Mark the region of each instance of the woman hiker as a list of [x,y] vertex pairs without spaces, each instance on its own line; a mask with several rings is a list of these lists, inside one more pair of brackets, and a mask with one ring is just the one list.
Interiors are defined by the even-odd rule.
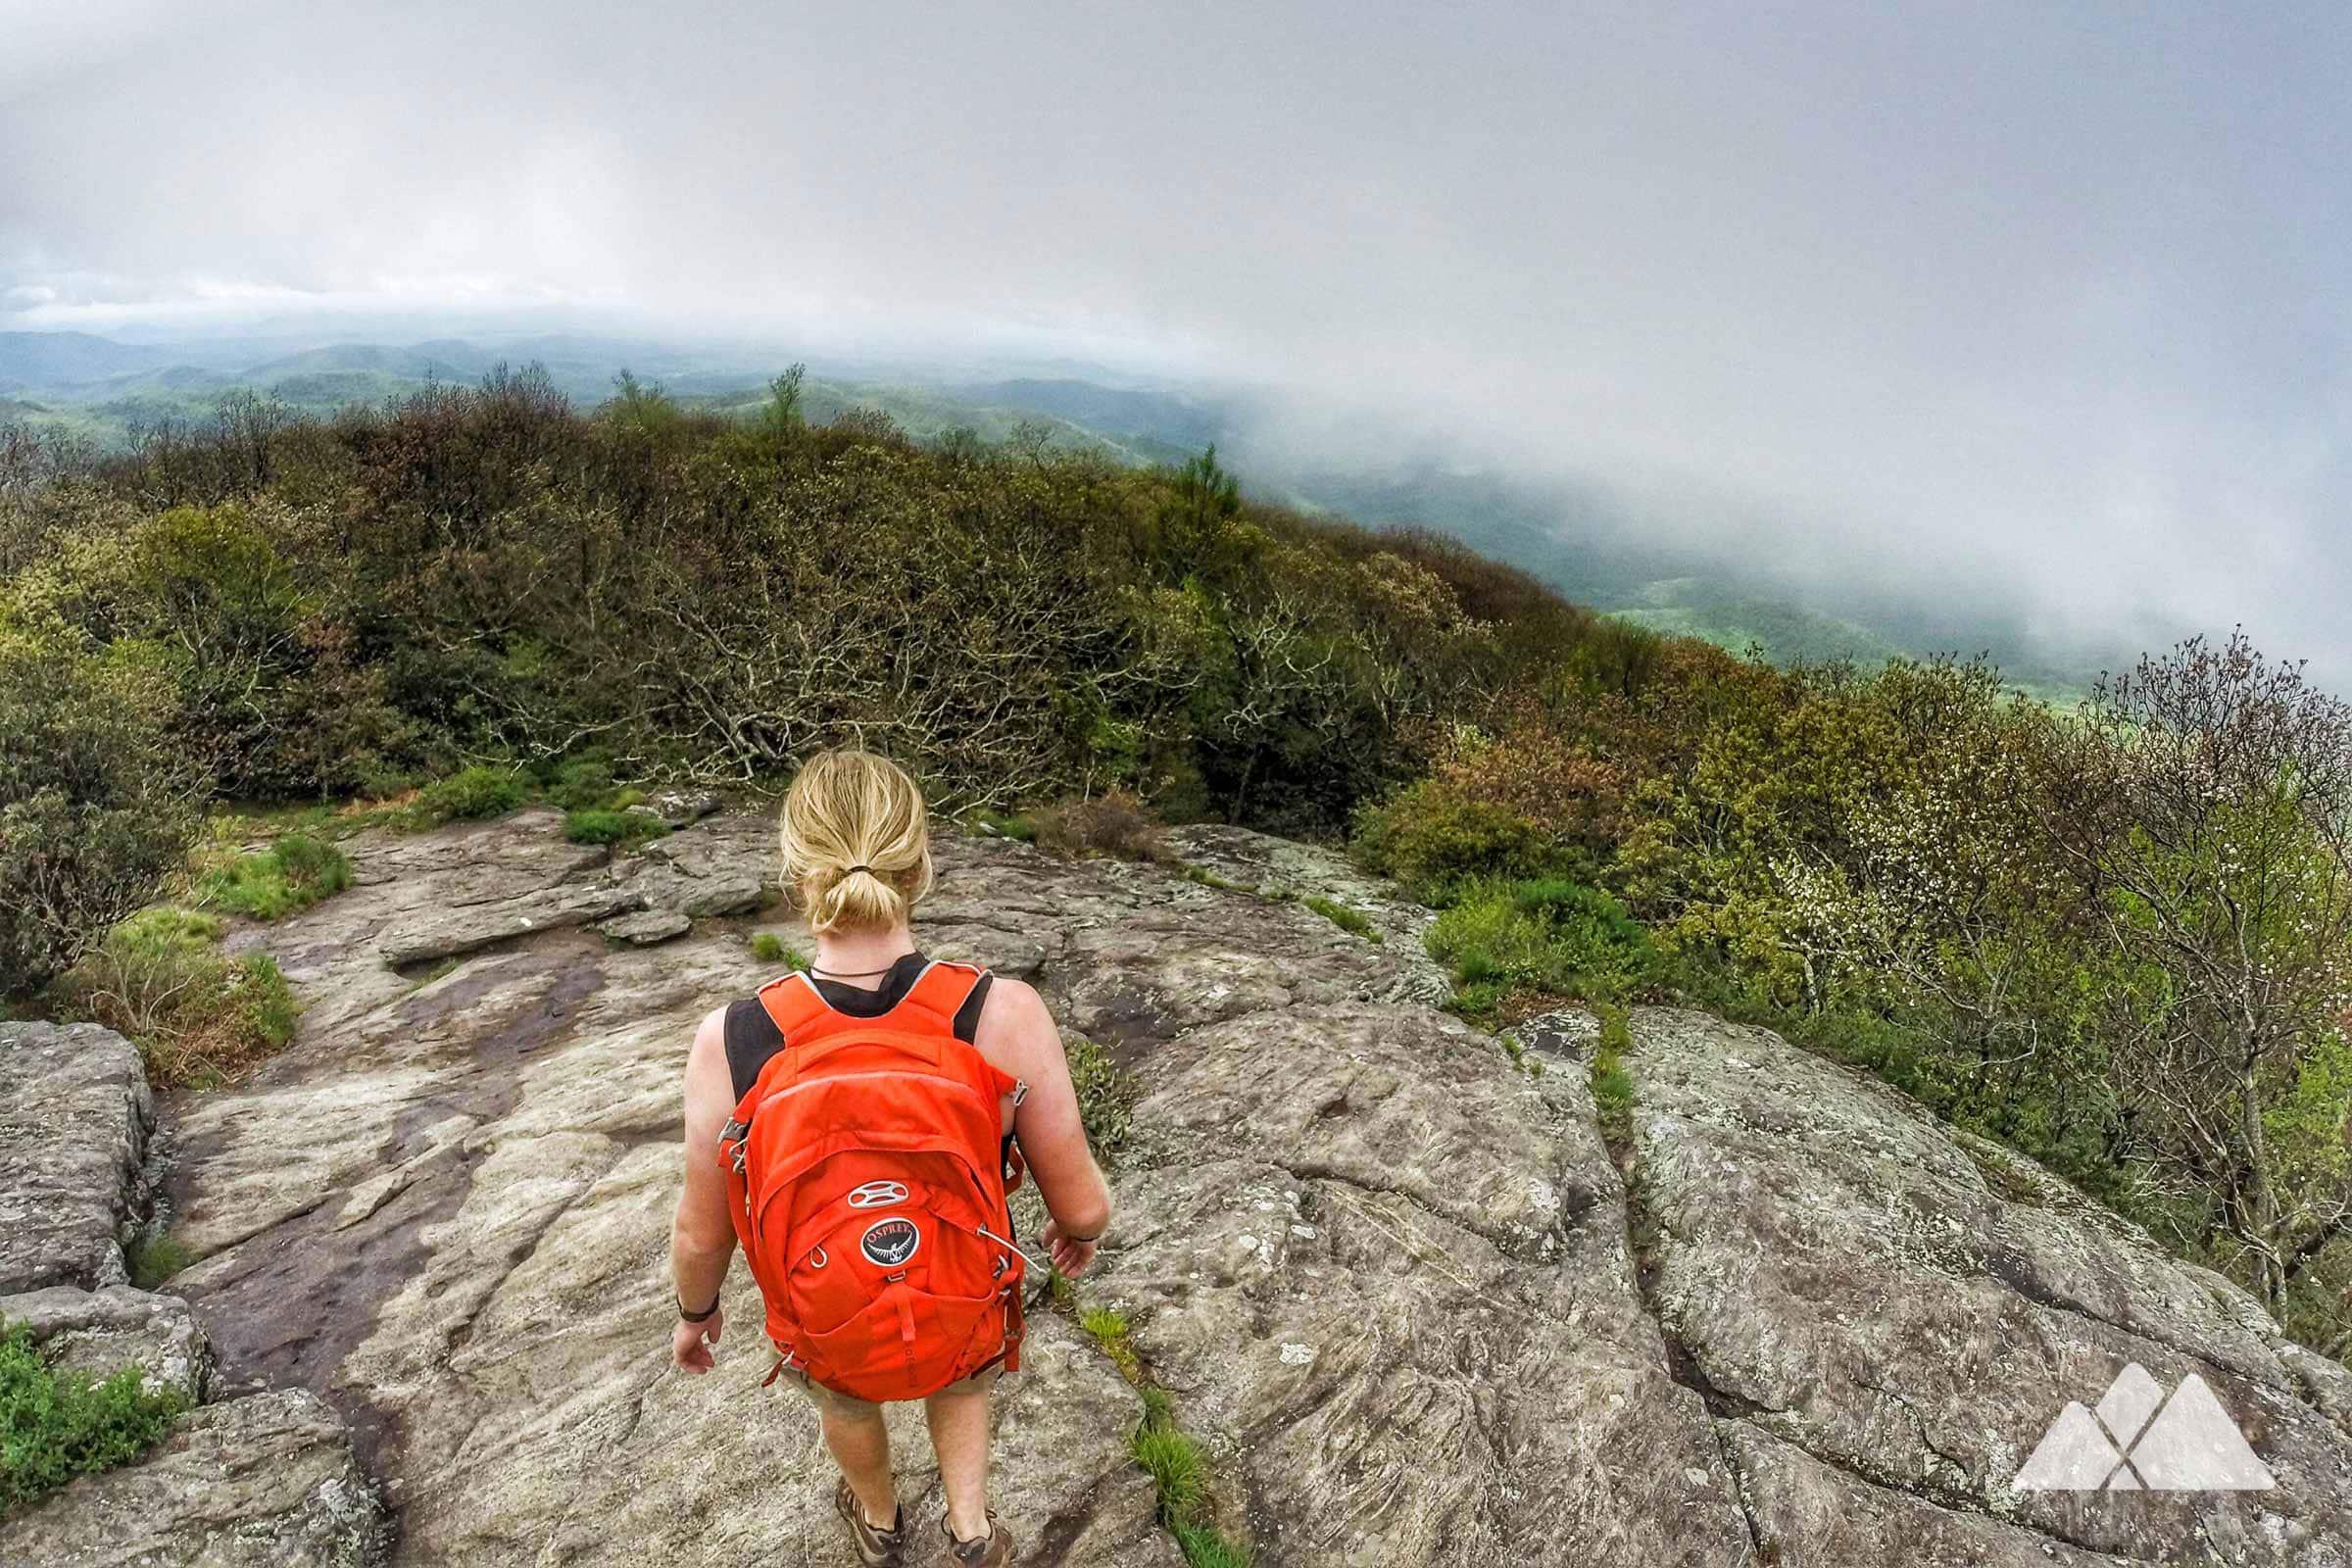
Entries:
[[781,811],[783,873],[816,938],[813,963],[706,1016],[688,1054],[685,1087],[685,1182],[673,1228],[672,1264],[679,1308],[672,1358],[692,1374],[710,1370],[722,1326],[720,1289],[739,1245],[760,1288],[777,1369],[815,1403],[826,1446],[842,1472],[834,1502],[867,1566],[904,1562],[906,1526],[894,1482],[881,1401],[921,1399],[946,1496],[944,1566],[996,1568],[1012,1560],[1015,1542],[988,1506],[989,1393],[1002,1374],[1017,1370],[1025,1259],[1014,1243],[1004,1193],[1026,1162],[1051,1217],[1040,1240],[1055,1267],[1073,1277],[1088,1267],[1111,1212],[1106,1185],[1088,1146],[1059,1034],[1031,986],[919,953],[907,920],[933,881],[924,800],[911,779],[889,760],[847,749],[812,758],[796,776]]

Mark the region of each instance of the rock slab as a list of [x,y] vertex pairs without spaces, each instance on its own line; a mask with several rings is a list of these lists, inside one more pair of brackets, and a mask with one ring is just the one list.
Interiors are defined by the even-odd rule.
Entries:
[[[1871,1542],[1943,1543],[1934,1560],[2005,1562],[2068,1552],[2152,1563],[2202,1562],[2329,1568],[2352,1564],[2352,1434],[2332,1416],[2314,1368],[2333,1365],[2289,1345],[2250,1298],[2219,1275],[2173,1259],[2145,1235],[2020,1156],[1943,1126],[1899,1092],[1757,1030],[1690,1011],[1650,1007],[1633,1014],[1634,1193],[1648,1241],[1645,1279],[1672,1354],[1723,1424],[1763,1536],[1788,1545],[1784,1560],[1867,1560]],[[2020,1468],[2069,1400],[2092,1407],[2134,1365],[2168,1395],[2193,1373],[2214,1392],[2278,1483],[2268,1490],[2076,1491],[2014,1487]]]
[[60,1284],[94,1289],[127,1280],[120,1242],[144,1210],[143,1157],[155,1111],[137,1051],[119,1034],[92,1024],[0,1023],[0,1296]]
[[[1635,1107],[1622,1148],[1604,1141],[1587,1081],[1594,1021],[1576,1013],[1524,1025],[1513,1054],[1428,1004],[1444,984],[1415,937],[1425,919],[1326,854],[1226,828],[1171,834],[1178,853],[1251,888],[1277,883],[1349,904],[1389,938],[1373,944],[1305,907],[1136,863],[1056,861],[1020,843],[939,836],[940,885],[915,921],[923,948],[1037,984],[1062,1024],[1136,1074],[1143,1095],[1114,1183],[1121,1213],[1080,1301],[1122,1311],[1144,1367],[1210,1455],[1219,1525],[1271,1568],[1823,1563],[2227,1562],[2341,1565],[2343,1369],[2281,1345],[2242,1294],[2163,1254],[2026,1163],[1972,1145],[1894,1095],[1754,1031],[1670,1010],[1636,1014]],[[461,908],[597,885],[663,891],[646,906],[685,913],[683,889],[706,887],[720,905],[772,896],[772,826],[757,816],[712,815],[615,864],[576,858],[546,812],[407,840],[366,836],[350,846],[360,886],[263,932],[314,1003],[286,1055],[250,1081],[177,1102],[176,1236],[199,1259],[172,1283],[188,1292],[229,1375],[301,1384],[342,1407],[400,1518],[400,1564],[844,1561],[811,1412],[765,1374],[756,1297],[738,1269],[716,1372],[696,1380],[668,1368],[667,1223],[676,1198],[679,1073],[698,1020],[767,978],[734,929],[702,922],[656,950],[555,927],[495,941],[422,983],[386,970],[376,955]],[[1001,1506],[1038,1563],[1166,1565],[1179,1560],[1127,1451],[1139,1396],[1067,1315],[1039,1307],[1025,1370],[996,1402]],[[2096,1399],[2119,1351],[2170,1382],[2201,1368],[2292,1493],[2221,1499],[2009,1494],[2004,1483],[2064,1398]],[[917,1416],[893,1415],[910,1522],[927,1539],[940,1509]],[[806,929],[779,917],[776,934],[806,953]]]
[[184,1299],[115,1285],[91,1293],[65,1285],[0,1298],[0,1322],[25,1328],[48,1365],[102,1380],[130,1365],[140,1367],[143,1385],[151,1392],[175,1392],[193,1405],[205,1396],[211,1364],[209,1345]]
[[81,1477],[0,1529],[0,1562],[33,1568],[361,1568],[381,1556],[384,1523],[374,1489],[356,1463],[345,1424],[322,1400],[305,1391],[287,1390],[250,1396],[204,1407],[186,1418],[149,1459],[134,1465]]

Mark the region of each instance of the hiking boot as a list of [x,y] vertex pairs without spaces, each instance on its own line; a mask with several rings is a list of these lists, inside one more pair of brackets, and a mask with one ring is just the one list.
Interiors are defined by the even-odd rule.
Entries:
[[878,1530],[867,1522],[861,1505],[845,1478],[838,1484],[835,1500],[837,1509],[848,1524],[860,1560],[868,1568],[897,1568],[904,1561],[903,1505],[896,1510],[890,1530]]
[[942,1568],[1003,1568],[1013,1559],[1015,1542],[992,1510],[987,1516],[990,1529],[987,1537],[971,1541],[959,1541],[944,1519],[941,1524],[948,1543],[939,1561]]

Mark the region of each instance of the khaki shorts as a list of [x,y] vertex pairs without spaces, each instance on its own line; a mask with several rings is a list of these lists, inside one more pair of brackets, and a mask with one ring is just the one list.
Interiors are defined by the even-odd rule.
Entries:
[[[783,1369],[780,1379],[796,1386],[821,1410],[829,1406],[852,1415],[878,1410],[880,1404],[844,1394],[812,1381],[801,1367],[791,1366]],[[1001,1358],[938,1392],[949,1394],[986,1393],[994,1387],[1006,1370]]]

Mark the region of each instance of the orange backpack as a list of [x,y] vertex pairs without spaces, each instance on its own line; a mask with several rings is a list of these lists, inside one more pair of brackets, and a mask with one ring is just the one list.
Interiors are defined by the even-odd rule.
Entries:
[[719,1137],[738,1239],[766,1304],[766,1330],[782,1356],[770,1379],[790,1365],[830,1390],[872,1401],[921,1398],[1003,1358],[1007,1370],[1017,1370],[1025,1257],[1011,1239],[1001,1141],[1001,1098],[1027,1090],[955,1035],[953,1019],[984,971],[933,960],[895,1008],[876,1018],[857,1018],[830,1008],[808,976],[796,973],[762,987],[758,997],[786,1043],[765,1063]]

